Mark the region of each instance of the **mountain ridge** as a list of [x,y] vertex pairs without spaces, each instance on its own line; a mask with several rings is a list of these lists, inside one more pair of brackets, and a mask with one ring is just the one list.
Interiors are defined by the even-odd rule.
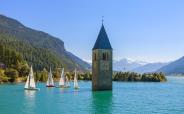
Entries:
[[159,72],[163,72],[167,75],[176,74],[184,74],[184,56],[178,59],[163,67],[157,70]]
[[[22,42],[24,42],[30,44],[31,47],[40,48],[40,49],[42,48],[48,51],[53,55],[57,57],[54,58],[57,59],[61,62],[62,66],[68,67],[67,68],[68,70],[72,70],[76,67],[76,63],[78,68],[78,69],[83,71],[86,70],[89,65],[88,63],[82,60],[78,57],[72,54],[73,56],[68,55],[68,53],[64,46],[64,42],[60,39],[49,34],[39,30],[35,30],[31,28],[25,26],[20,22],[16,20],[3,15],[0,15],[0,35],[4,35],[8,37],[12,38],[12,37]],[[31,60],[27,60],[29,61],[30,64],[31,62]],[[40,59],[40,61],[41,61],[43,62],[44,61]],[[52,62],[48,63],[51,64],[51,63]]]
[[168,64],[170,63],[155,62],[157,63],[149,63],[142,66],[136,68],[131,71],[133,71],[139,73],[148,73],[157,72],[157,70],[163,67]]
[[166,63],[160,62],[150,63],[143,61],[134,60],[125,58],[121,59],[119,61],[115,61],[113,62],[114,64],[113,63],[114,67],[113,65],[115,71],[120,71],[127,72],[127,71],[131,72],[144,73],[157,72],[157,70],[161,68],[170,63],[171,62]]

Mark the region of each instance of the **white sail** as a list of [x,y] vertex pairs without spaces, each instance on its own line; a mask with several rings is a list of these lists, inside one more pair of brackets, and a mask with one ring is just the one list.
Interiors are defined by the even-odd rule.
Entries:
[[59,82],[59,86],[64,86],[65,84],[65,80],[64,71],[64,67],[62,70],[61,76]]
[[79,88],[78,83],[76,71],[76,69],[75,69],[74,82],[74,88]]
[[24,87],[24,88],[28,89],[26,88],[29,88],[29,84],[30,80],[29,82],[30,78],[29,77],[31,76],[28,75],[26,83]]
[[54,86],[54,81],[53,80],[51,68],[50,67],[50,71],[48,77],[47,84],[45,85],[50,86]]
[[34,76],[32,67],[31,65],[30,76],[30,86],[31,88],[35,88],[36,87],[35,84]]
[[32,66],[31,65],[30,73],[29,74],[24,88],[35,88],[36,86],[35,87],[35,82],[33,72]]
[[66,86],[69,87],[70,85],[68,77],[66,77]]

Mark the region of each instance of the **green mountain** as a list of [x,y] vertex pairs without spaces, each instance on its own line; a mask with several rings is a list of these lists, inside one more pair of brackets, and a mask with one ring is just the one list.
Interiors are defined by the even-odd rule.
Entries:
[[25,60],[37,70],[42,70],[43,68],[47,68],[47,69],[51,66],[52,68],[64,66],[67,70],[72,70],[77,66],[79,70],[83,71],[89,68],[91,66],[86,62],[85,62],[71,53],[66,50],[64,46],[64,42],[61,40],[44,32],[32,29],[25,26],[16,20],[7,17],[2,15],[0,15],[0,45],[7,47],[19,53],[23,58]]

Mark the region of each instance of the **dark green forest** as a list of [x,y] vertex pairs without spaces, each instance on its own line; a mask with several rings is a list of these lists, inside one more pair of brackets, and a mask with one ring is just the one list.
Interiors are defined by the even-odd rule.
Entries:
[[58,58],[56,57],[48,51],[49,50],[34,47],[28,43],[20,41],[10,36],[1,34],[0,37],[0,62],[1,66],[0,71],[0,81],[7,82],[7,81],[14,82],[15,77],[24,77],[28,75],[29,69],[29,65],[33,65],[33,68],[38,72],[43,70],[43,68],[49,69],[50,67],[53,69],[57,68],[58,67],[62,67],[62,65]]
[[15,82],[15,81],[18,77],[22,77],[27,76],[29,71],[29,67],[27,63],[18,52],[15,51],[15,50],[5,46],[4,44],[3,46],[1,41],[0,48],[0,82]]
[[8,66],[11,64],[6,62],[9,62],[11,58],[7,58],[8,56],[6,55],[10,52],[7,50],[10,50],[15,53],[17,53],[20,57],[18,58],[21,58],[26,61],[29,65],[33,65],[33,67],[36,71],[39,70],[43,70],[43,68],[45,68],[49,69],[50,67],[52,68],[61,67],[62,65],[60,60],[59,62],[59,58],[56,57],[56,56],[46,49],[38,48],[31,45],[27,42],[23,42],[15,39],[15,38],[6,35],[2,35],[1,33],[0,38],[0,44],[1,48],[0,55],[1,57],[0,62],[6,63],[4,64]]
[[0,38],[0,82],[14,82],[17,77],[24,77],[28,75],[29,71],[29,66],[32,65],[33,65],[34,70],[38,73],[43,72],[42,70],[45,68],[45,69],[49,69],[51,67],[52,69],[56,69],[60,67],[62,67],[61,61],[49,51],[46,49],[45,49],[34,47],[28,43],[20,41],[14,38],[7,35],[2,35],[1,33]]
[[119,81],[134,82],[163,82],[167,81],[167,80],[164,74],[160,72],[161,73],[148,73],[140,74],[133,72],[117,72],[119,73],[115,73],[113,77],[114,82],[115,81]]

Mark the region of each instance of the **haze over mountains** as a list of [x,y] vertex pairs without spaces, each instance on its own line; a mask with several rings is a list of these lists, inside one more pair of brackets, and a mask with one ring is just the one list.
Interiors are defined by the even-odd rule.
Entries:
[[115,71],[124,71],[122,72],[127,71],[131,71],[139,73],[142,73],[155,72],[162,67],[168,64],[169,63],[150,63],[142,61],[133,60],[124,58],[125,59],[118,60],[120,61],[115,61],[113,65]]
[[143,65],[147,64],[147,62],[133,60],[125,58],[122,59],[118,61],[114,61],[113,66],[115,71],[130,71]]

